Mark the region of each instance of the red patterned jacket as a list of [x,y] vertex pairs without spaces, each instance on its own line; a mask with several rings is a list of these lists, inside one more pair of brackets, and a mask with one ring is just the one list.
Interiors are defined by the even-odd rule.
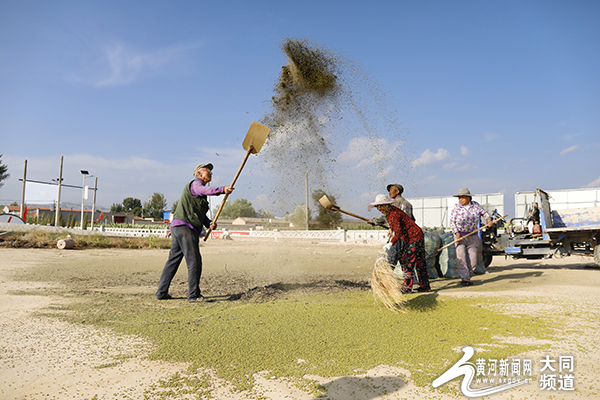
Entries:
[[395,207],[391,207],[394,209],[385,217],[394,234],[390,243],[395,244],[398,240],[402,239],[405,244],[416,242],[425,238],[422,230],[405,212]]

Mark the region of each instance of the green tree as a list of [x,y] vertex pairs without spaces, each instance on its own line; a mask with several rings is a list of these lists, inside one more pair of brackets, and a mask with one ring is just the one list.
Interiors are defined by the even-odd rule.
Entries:
[[113,203],[110,209],[111,214],[112,213],[119,213],[124,212],[124,208],[122,204],[118,203]]
[[157,219],[163,219],[163,213],[167,206],[167,202],[163,194],[155,192],[149,199],[144,202],[144,207],[145,213],[149,214],[152,218]]
[[274,219],[275,218],[274,214],[270,211],[269,211],[261,209],[257,212],[257,217],[262,218]]
[[[293,224],[297,228],[306,228],[306,205],[301,204],[296,206],[294,213],[286,215],[285,219]],[[309,219],[310,217],[310,209],[309,211]]]
[[[257,214],[251,202],[246,199],[237,199],[233,204],[228,201],[226,201],[221,212],[221,216],[225,218],[231,219],[235,219],[239,217],[256,218]],[[214,210],[214,215],[218,210],[218,208]]]
[[172,205],[171,211],[172,210],[174,213],[176,210],[177,206],[179,202],[179,199],[175,201]]
[[4,184],[3,180],[4,181],[10,177],[10,174],[6,171],[8,171],[8,166],[3,164],[2,165],[1,159],[3,155],[1,153],[0,155],[0,189]]
[[42,214],[42,218],[39,220],[39,224],[42,225],[49,225],[50,223],[50,214],[48,213],[44,213],[46,214]]
[[124,199],[122,203],[123,205],[123,211],[126,212],[132,213],[136,216],[141,216],[142,210],[142,204],[140,200],[136,198],[129,197]]
[[[225,201],[223,208],[221,212],[220,217],[227,218],[227,219],[232,218],[230,212],[231,208],[231,204],[229,201]],[[220,204],[219,207],[215,207],[212,212],[213,215],[216,215],[220,207]]]
[[[318,215],[315,219],[319,222],[326,228],[331,228],[342,225],[342,217],[340,212],[328,209],[322,206],[319,200],[325,195],[326,195],[324,191],[320,189],[313,191],[312,197],[314,201],[318,208]],[[335,205],[335,197],[331,195],[327,195],[327,198]]]

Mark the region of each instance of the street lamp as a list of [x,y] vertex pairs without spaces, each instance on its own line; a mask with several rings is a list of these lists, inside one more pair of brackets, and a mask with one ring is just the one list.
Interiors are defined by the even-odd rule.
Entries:
[[[93,175],[90,175],[88,171],[86,170],[80,170],[81,173],[83,177],[82,191],[82,195],[81,216],[81,229],[83,230],[84,210],[85,190],[85,179],[89,177],[93,177]],[[93,214],[92,217],[93,219]]]

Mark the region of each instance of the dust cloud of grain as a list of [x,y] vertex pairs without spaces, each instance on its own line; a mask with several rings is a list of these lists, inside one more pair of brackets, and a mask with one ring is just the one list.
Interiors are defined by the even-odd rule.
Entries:
[[[319,189],[338,198],[342,209],[365,211],[368,203],[372,201],[376,194],[385,192],[385,186],[390,183],[402,183],[408,191],[414,191],[417,180],[410,161],[414,158],[410,150],[409,133],[399,121],[397,111],[377,80],[372,77],[355,61],[341,52],[329,49],[304,39],[288,39],[281,46],[289,62],[282,67],[274,86],[274,93],[271,100],[272,110],[261,120],[272,129],[262,151],[265,170],[272,178],[272,183],[263,187],[275,213],[292,212],[297,204],[306,204],[306,173],[310,194]],[[311,198],[308,205],[314,209]]]

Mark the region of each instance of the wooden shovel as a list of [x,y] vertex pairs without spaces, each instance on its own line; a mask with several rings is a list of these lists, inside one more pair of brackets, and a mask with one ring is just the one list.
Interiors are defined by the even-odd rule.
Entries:
[[[427,258],[433,257],[434,256],[438,253],[456,243],[461,241],[465,238],[474,234],[487,227],[487,225],[485,225],[480,228],[464,236],[462,236],[458,239],[440,248],[431,254],[426,257]],[[497,219],[492,221],[492,225],[493,224],[507,217],[509,215],[507,214]]]
[[[270,131],[270,128],[258,122],[253,121],[242,144],[243,148],[247,151],[242,163],[237,172],[231,184],[232,188],[234,186],[250,154],[254,154],[259,153]],[[225,194],[217,213],[212,222],[216,222],[224,206],[229,194]],[[209,228],[204,237],[204,241],[206,241],[213,229]]]
[[345,211],[341,209],[337,206],[332,203],[331,202],[327,197],[326,194],[319,199],[320,204],[325,208],[328,209],[335,211],[338,211],[354,217],[362,220],[368,222],[370,222],[370,220],[364,217]]

